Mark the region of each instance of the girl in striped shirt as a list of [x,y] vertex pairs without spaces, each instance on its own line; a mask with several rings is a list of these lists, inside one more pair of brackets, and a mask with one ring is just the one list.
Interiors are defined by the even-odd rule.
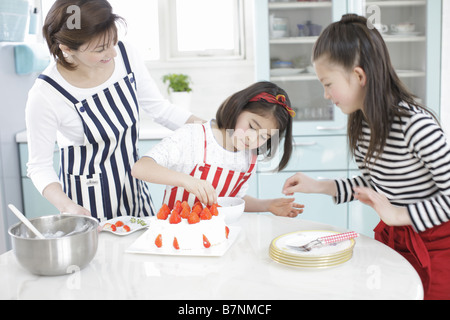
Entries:
[[450,147],[437,121],[429,110],[417,103],[414,97],[400,81],[391,63],[388,51],[381,35],[365,18],[354,15],[345,15],[341,20],[327,27],[316,42],[313,52],[313,57],[316,73],[325,90],[325,98],[333,101],[348,117],[348,138],[350,149],[362,175],[352,179],[317,181],[299,173],[288,179],[282,190],[288,196],[295,192],[328,194],[334,197],[336,203],[358,200],[372,207],[382,219],[375,229],[375,238],[402,254],[415,268],[422,280],[426,299],[450,299]]

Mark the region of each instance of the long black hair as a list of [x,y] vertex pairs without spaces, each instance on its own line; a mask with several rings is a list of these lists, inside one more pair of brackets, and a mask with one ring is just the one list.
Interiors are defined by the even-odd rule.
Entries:
[[284,138],[284,148],[283,155],[276,170],[280,171],[286,167],[292,154],[292,128],[293,118],[285,108],[279,104],[271,103],[264,101],[248,102],[261,93],[268,93],[274,96],[283,95],[286,99],[285,103],[288,107],[292,107],[289,98],[286,92],[275,84],[267,81],[262,82],[258,82],[234,94],[222,103],[216,114],[216,120],[217,124],[220,129],[235,129],[237,119],[242,112],[247,111],[265,117],[273,116],[277,123],[278,130],[278,134],[272,135],[263,148],[258,149],[258,154],[263,154],[266,158],[271,159],[275,154],[278,147],[277,141]]
[[400,80],[392,64],[387,47],[380,33],[372,26],[368,25],[368,20],[364,17],[353,14],[348,14],[343,16],[341,20],[328,26],[319,37],[313,49],[313,62],[323,57],[349,71],[356,67],[362,68],[366,74],[367,80],[366,93],[363,110],[359,110],[349,115],[347,132],[349,143],[350,151],[354,156],[358,140],[363,136],[363,120],[370,126],[371,136],[367,154],[365,158],[367,164],[371,158],[377,159],[383,151],[395,117],[409,116],[406,110],[398,106],[403,102],[412,106],[416,106],[424,109],[429,113],[434,116],[431,111],[418,103],[415,97]]

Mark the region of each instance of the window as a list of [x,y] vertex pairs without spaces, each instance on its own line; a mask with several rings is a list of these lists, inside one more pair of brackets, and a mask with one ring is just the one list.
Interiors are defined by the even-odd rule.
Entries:
[[121,31],[119,38],[130,42],[134,46],[139,48],[146,60],[160,60],[159,25],[159,11],[158,0],[108,0],[113,8],[113,12],[124,18],[126,22],[126,29]]
[[[142,51],[146,60],[169,60],[173,58],[194,58],[198,59],[215,58],[243,58],[244,54],[243,27],[243,0],[112,0],[108,0],[116,13],[125,19],[127,24],[125,29],[121,28],[120,38],[131,42]],[[42,11],[44,18],[55,0],[42,0]]]
[[242,26],[241,16],[242,10],[240,0],[171,0],[170,15],[169,21],[173,21],[171,29],[172,33],[171,42],[171,57],[208,57],[241,56],[242,52],[241,36]]

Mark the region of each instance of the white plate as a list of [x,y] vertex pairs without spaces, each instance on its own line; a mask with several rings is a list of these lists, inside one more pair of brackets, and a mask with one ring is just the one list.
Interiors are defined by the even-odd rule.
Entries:
[[[108,232],[112,233],[116,235],[123,236],[129,235],[139,230],[146,228],[148,228],[149,224],[149,218],[145,217],[144,217],[121,216],[116,218],[101,222],[99,225],[102,227],[102,231]],[[126,232],[123,228],[124,227],[117,227],[116,231],[113,231],[109,229],[103,229],[104,225],[108,223],[113,224],[114,224],[119,221],[123,221],[124,225],[128,225],[130,227],[130,231]]]
[[336,234],[338,232],[328,231],[317,231],[300,231],[283,235],[273,240],[272,244],[275,249],[285,254],[297,256],[300,258],[317,258],[336,255],[343,254],[348,250],[351,250],[355,243],[353,239],[319,247],[312,248],[311,251],[304,252],[287,247],[289,246],[302,246],[320,237],[332,235]]
[[154,247],[154,239],[148,239],[148,235],[150,234],[150,230],[149,230],[139,237],[126,251],[128,253],[149,254],[160,255],[189,256],[201,256],[212,257],[223,256],[236,240],[242,227],[232,226],[228,226],[230,231],[228,240],[223,243],[209,248],[188,250],[176,250],[171,246],[160,248]]

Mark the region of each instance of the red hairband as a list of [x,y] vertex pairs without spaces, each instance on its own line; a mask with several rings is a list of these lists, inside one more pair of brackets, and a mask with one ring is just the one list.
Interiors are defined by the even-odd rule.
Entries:
[[274,103],[282,106],[288,111],[289,115],[293,117],[293,119],[296,115],[296,112],[285,103],[287,98],[283,95],[277,95],[276,97],[268,93],[264,92],[262,92],[253,98],[248,101],[251,102],[255,102],[263,100],[269,103]]

